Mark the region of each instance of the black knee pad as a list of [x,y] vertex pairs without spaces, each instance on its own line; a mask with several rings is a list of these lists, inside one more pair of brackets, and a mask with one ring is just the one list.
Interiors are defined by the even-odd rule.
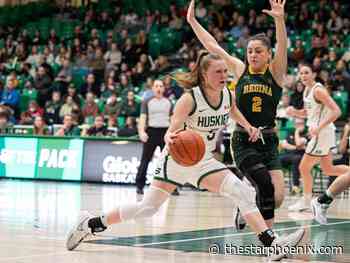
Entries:
[[257,193],[257,205],[264,219],[266,220],[274,218],[275,201],[274,190],[274,186],[270,175],[265,165],[260,162],[258,156],[253,156],[251,157],[247,157],[242,163],[240,168],[244,174],[253,185],[256,189]]

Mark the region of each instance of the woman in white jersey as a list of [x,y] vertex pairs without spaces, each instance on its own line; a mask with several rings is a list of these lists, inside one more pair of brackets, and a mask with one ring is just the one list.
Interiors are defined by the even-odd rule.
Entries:
[[338,176],[347,172],[349,167],[344,165],[340,165],[334,166],[332,162],[332,155],[331,150],[336,147],[335,136],[335,127],[333,123],[340,115],[341,111],[329,94],[324,86],[320,83],[315,81],[316,74],[310,65],[302,64],[299,73],[301,81],[305,87],[303,95],[304,105],[304,109],[298,110],[292,107],[287,108],[287,114],[291,116],[298,117],[307,118],[307,123],[310,139],[308,143],[302,160],[299,167],[303,182],[304,196],[300,201],[289,207],[290,211],[301,211],[310,208],[310,202],[312,197],[313,179],[311,173],[312,168],[319,163],[324,174],[329,175]]
[[[258,130],[250,125],[237,108],[233,96],[226,86],[227,76],[227,67],[223,60],[217,56],[204,53],[199,55],[195,69],[190,72],[177,75],[175,79],[187,90],[176,104],[170,126],[165,136],[165,141],[167,145],[172,143],[177,131],[184,128],[193,129],[201,135],[206,143],[206,153],[202,160],[196,165],[189,167],[184,167],[176,163],[168,154],[166,148],[163,152],[164,156],[156,170],[154,179],[151,184],[142,201],[138,203],[121,206],[107,214],[98,217],[94,217],[88,214],[83,214],[80,219],[69,234],[66,244],[67,249],[71,250],[77,247],[82,240],[90,234],[103,231],[110,225],[133,219],[138,219],[153,216],[178,185],[188,182],[199,187],[229,198],[239,206],[246,221],[258,236],[260,241],[267,247],[275,244],[281,246],[297,244],[303,236],[304,230],[299,230],[283,238],[275,238],[272,230],[267,227],[255,203],[255,191],[247,182],[242,181],[235,175],[222,163],[214,159],[211,152],[214,148],[217,131],[225,126],[230,116],[234,118],[249,133],[251,140],[257,140]],[[274,255],[278,258],[283,257],[283,253]]]

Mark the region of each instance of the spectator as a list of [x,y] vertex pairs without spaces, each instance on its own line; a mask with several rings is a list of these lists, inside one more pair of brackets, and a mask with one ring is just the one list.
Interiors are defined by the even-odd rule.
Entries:
[[42,66],[40,66],[37,71],[37,73],[34,80],[34,86],[38,92],[38,98],[37,100],[40,107],[44,107],[46,102],[50,99],[51,95],[51,85],[52,81],[48,74],[47,75],[46,69]]
[[100,87],[99,86],[96,82],[95,76],[94,73],[89,73],[86,78],[86,80],[82,87],[81,88],[80,92],[83,97],[85,97],[88,92],[92,92],[96,97],[100,97],[101,93]]
[[75,84],[70,84],[68,87],[68,93],[67,95],[72,97],[74,102],[75,102],[77,106],[81,107],[83,105],[84,101],[84,99],[81,94],[79,94],[75,86],[73,85]]
[[59,116],[62,120],[66,115],[71,115],[75,107],[78,107],[76,103],[74,101],[72,97],[68,95],[65,100],[65,102],[61,107],[59,112]]
[[302,109],[303,107],[303,99],[304,85],[299,81],[295,84],[294,89],[294,90],[290,97],[290,105],[297,109]]
[[74,124],[72,115],[68,114],[66,114],[65,116],[64,114],[63,125],[58,131],[57,131],[55,135],[58,136],[80,136],[80,129]]
[[108,130],[108,135],[113,136],[117,136],[118,127],[117,124],[117,120],[113,115],[109,115],[108,118],[107,128]]
[[95,118],[93,126],[86,130],[83,130],[82,135],[83,136],[106,136],[109,134],[108,129],[104,122],[104,116],[102,115],[97,115]]
[[54,91],[52,94],[52,100],[46,102],[44,115],[45,119],[49,125],[56,124],[60,123],[60,118],[59,114],[62,104],[61,97],[61,93],[58,91]]
[[10,129],[12,125],[9,122],[9,114],[5,111],[0,111],[0,134],[6,134],[10,133],[10,132],[9,128]]
[[343,23],[342,24],[342,19],[337,13],[335,10],[331,10],[330,13],[330,17],[327,23],[327,28],[330,32],[334,32],[336,33],[340,31],[342,27]]
[[305,50],[303,46],[303,43],[301,39],[297,39],[295,43],[295,46],[293,50],[290,55],[290,57],[295,64],[296,64],[304,60],[305,58]]
[[[95,56],[89,63],[89,67],[92,68],[94,74],[96,78],[96,83],[99,85],[103,82],[105,69],[106,64],[104,59],[102,50],[99,46],[99,48],[97,48],[96,47]],[[99,94],[94,94],[97,95],[99,98],[100,94],[100,92]]]
[[20,97],[19,93],[16,89],[16,84],[17,80],[13,77],[12,77],[7,80],[7,85],[5,89],[2,93],[1,100],[0,104],[3,105],[10,107],[14,112],[17,112],[19,104]]
[[126,102],[123,102],[120,109],[120,116],[122,116],[126,118],[130,116],[135,118],[139,116],[140,114],[140,103],[135,100],[134,92],[133,91],[129,91],[128,93]]
[[327,51],[329,39],[328,40],[328,35],[324,28],[324,25],[322,24],[318,24],[316,30],[312,38],[312,54],[315,58],[315,56],[322,57],[325,53]]
[[40,54],[38,54],[37,47],[36,45],[33,45],[31,50],[31,54],[27,57],[26,62],[27,63],[31,64],[33,66],[38,66],[39,64]]
[[246,48],[248,41],[248,40],[250,36],[250,31],[248,27],[246,25],[242,30],[242,34],[239,38],[236,44],[236,47],[239,48]]
[[146,81],[146,83],[143,89],[143,91],[141,95],[142,97],[142,101],[144,101],[152,97],[153,95],[154,97],[153,89],[152,91],[153,79],[149,77],[148,77]]
[[138,130],[136,124],[136,119],[133,117],[127,117],[126,122],[126,126],[118,130],[118,136],[123,137],[128,137],[135,136],[138,134]]
[[86,102],[83,108],[82,109],[82,113],[84,120],[85,123],[89,123],[91,118],[95,118],[99,112],[99,110],[98,106],[94,100],[95,100],[95,97],[93,93],[89,92],[86,96]]
[[34,120],[34,125],[33,134],[36,135],[49,135],[49,131],[47,125],[45,123],[44,119],[40,116],[36,116]]
[[231,29],[230,33],[234,38],[238,39],[242,34],[242,33],[244,26],[245,21],[244,16],[239,16],[238,19],[237,24]]
[[34,122],[34,118],[38,116],[42,117],[44,113],[44,110],[38,106],[37,102],[35,101],[30,101],[28,107],[27,111],[26,111],[28,114],[33,120]]
[[104,56],[107,66],[106,67],[107,72],[108,72],[112,69],[114,69],[118,67],[118,65],[120,65],[122,58],[122,54],[120,50],[118,48],[117,43],[113,42],[111,46],[111,49],[106,52]]
[[300,180],[300,176],[299,165],[304,153],[307,140],[307,135],[305,127],[304,120],[302,119],[295,119],[295,128],[296,126],[295,132],[289,132],[286,139],[281,142],[281,147],[284,151],[280,156],[281,163],[283,167],[289,169],[291,165],[292,179],[292,185],[291,194],[297,194],[301,192],[300,183],[299,178]]
[[69,59],[65,58],[62,63],[62,67],[57,76],[55,79],[55,81],[60,83],[61,89],[62,90],[60,90],[62,94],[66,94],[66,91],[69,84],[72,80],[72,70]]
[[102,95],[101,95],[103,99],[108,99],[111,95],[112,93],[116,93],[116,84],[112,76],[109,76],[107,79],[106,83],[102,86],[102,91],[103,89]]
[[114,118],[118,117],[120,110],[121,106],[120,102],[118,102],[116,93],[114,91],[109,98],[107,100],[106,105],[104,110],[104,114],[110,116],[114,116]]

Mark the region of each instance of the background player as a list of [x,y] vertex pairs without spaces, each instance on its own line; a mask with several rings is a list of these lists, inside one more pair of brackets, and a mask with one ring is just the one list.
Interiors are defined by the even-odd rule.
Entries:
[[[153,97],[142,102],[141,112],[138,129],[140,139],[143,143],[143,150],[140,165],[136,177],[137,194],[141,195],[145,194],[143,190],[146,183],[146,177],[148,166],[158,145],[162,150],[164,146],[164,137],[170,123],[170,118],[172,114],[173,108],[172,102],[168,98],[164,97],[165,88],[162,80],[155,80],[152,85]],[[178,194],[177,188],[173,193]]]
[[[299,230],[283,238],[276,238],[273,233],[266,225],[255,203],[255,191],[249,184],[235,176],[224,164],[214,159],[212,153],[215,148],[217,131],[226,125],[230,115],[243,127],[247,130],[251,140],[256,140],[258,134],[257,129],[251,126],[236,107],[234,97],[226,87],[227,75],[227,68],[225,63],[219,56],[204,53],[199,56],[195,69],[189,73],[183,73],[176,76],[178,83],[188,91],[177,101],[169,129],[165,137],[166,144],[171,144],[176,132],[184,127],[194,130],[200,134],[205,141],[206,147],[206,152],[202,160],[196,165],[189,167],[184,167],[178,164],[164,151],[164,157],[160,162],[151,186],[140,203],[126,205],[100,217],[93,217],[88,214],[82,216],[76,225],[69,234],[66,245],[69,250],[74,249],[88,234],[104,231],[109,225],[132,219],[136,219],[153,216],[164,202],[168,199],[171,192],[175,190],[176,186],[188,182],[199,187],[229,198],[240,207],[242,214],[254,232],[258,234],[259,239],[266,247],[276,244],[280,246],[297,244],[303,236],[304,230]],[[222,120],[218,122],[207,121],[213,118]],[[282,258],[284,254],[275,254],[276,258]]]
[[[276,52],[273,60],[270,39],[263,34],[256,35],[248,39],[246,63],[232,56],[219,46],[217,42],[196,20],[195,13],[194,0],[192,0],[188,10],[187,19],[200,41],[209,52],[219,55],[227,64],[230,70],[238,80],[235,91],[238,108],[249,122],[256,127],[261,127],[263,139],[256,142],[249,141],[249,134],[239,125],[233,134],[231,147],[233,151],[236,164],[255,184],[258,192],[258,206],[268,226],[272,227],[274,218],[274,209],[280,206],[284,198],[284,180],[278,156],[278,150],[279,140],[274,128],[277,106],[282,94],[282,85],[287,69],[287,36],[284,15],[285,0],[270,0],[271,10],[262,10],[274,18],[276,29]],[[239,210],[237,210],[235,223],[237,229],[242,229],[245,225],[240,216]]]
[[307,118],[307,125],[311,139],[308,143],[302,160],[299,167],[303,182],[304,195],[303,198],[293,205],[288,208],[292,211],[301,211],[309,208],[312,196],[313,180],[311,173],[312,168],[319,163],[324,174],[338,176],[346,173],[350,168],[345,165],[333,165],[331,149],[336,147],[335,136],[335,127],[333,123],[341,114],[340,109],[331,97],[324,86],[320,83],[315,81],[316,74],[310,65],[305,64],[300,67],[300,79],[305,87],[303,95],[304,105],[304,109],[297,110],[291,106],[287,109],[287,114],[291,116]]

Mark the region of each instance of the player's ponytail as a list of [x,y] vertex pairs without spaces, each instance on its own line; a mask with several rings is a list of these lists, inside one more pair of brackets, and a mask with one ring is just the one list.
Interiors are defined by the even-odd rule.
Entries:
[[204,83],[203,74],[208,68],[211,60],[218,60],[221,58],[220,57],[214,54],[210,54],[206,51],[203,51],[199,53],[196,63],[193,68],[191,72],[179,73],[174,74],[172,77],[178,84],[178,85],[186,90],[192,89],[193,87],[202,85]]

